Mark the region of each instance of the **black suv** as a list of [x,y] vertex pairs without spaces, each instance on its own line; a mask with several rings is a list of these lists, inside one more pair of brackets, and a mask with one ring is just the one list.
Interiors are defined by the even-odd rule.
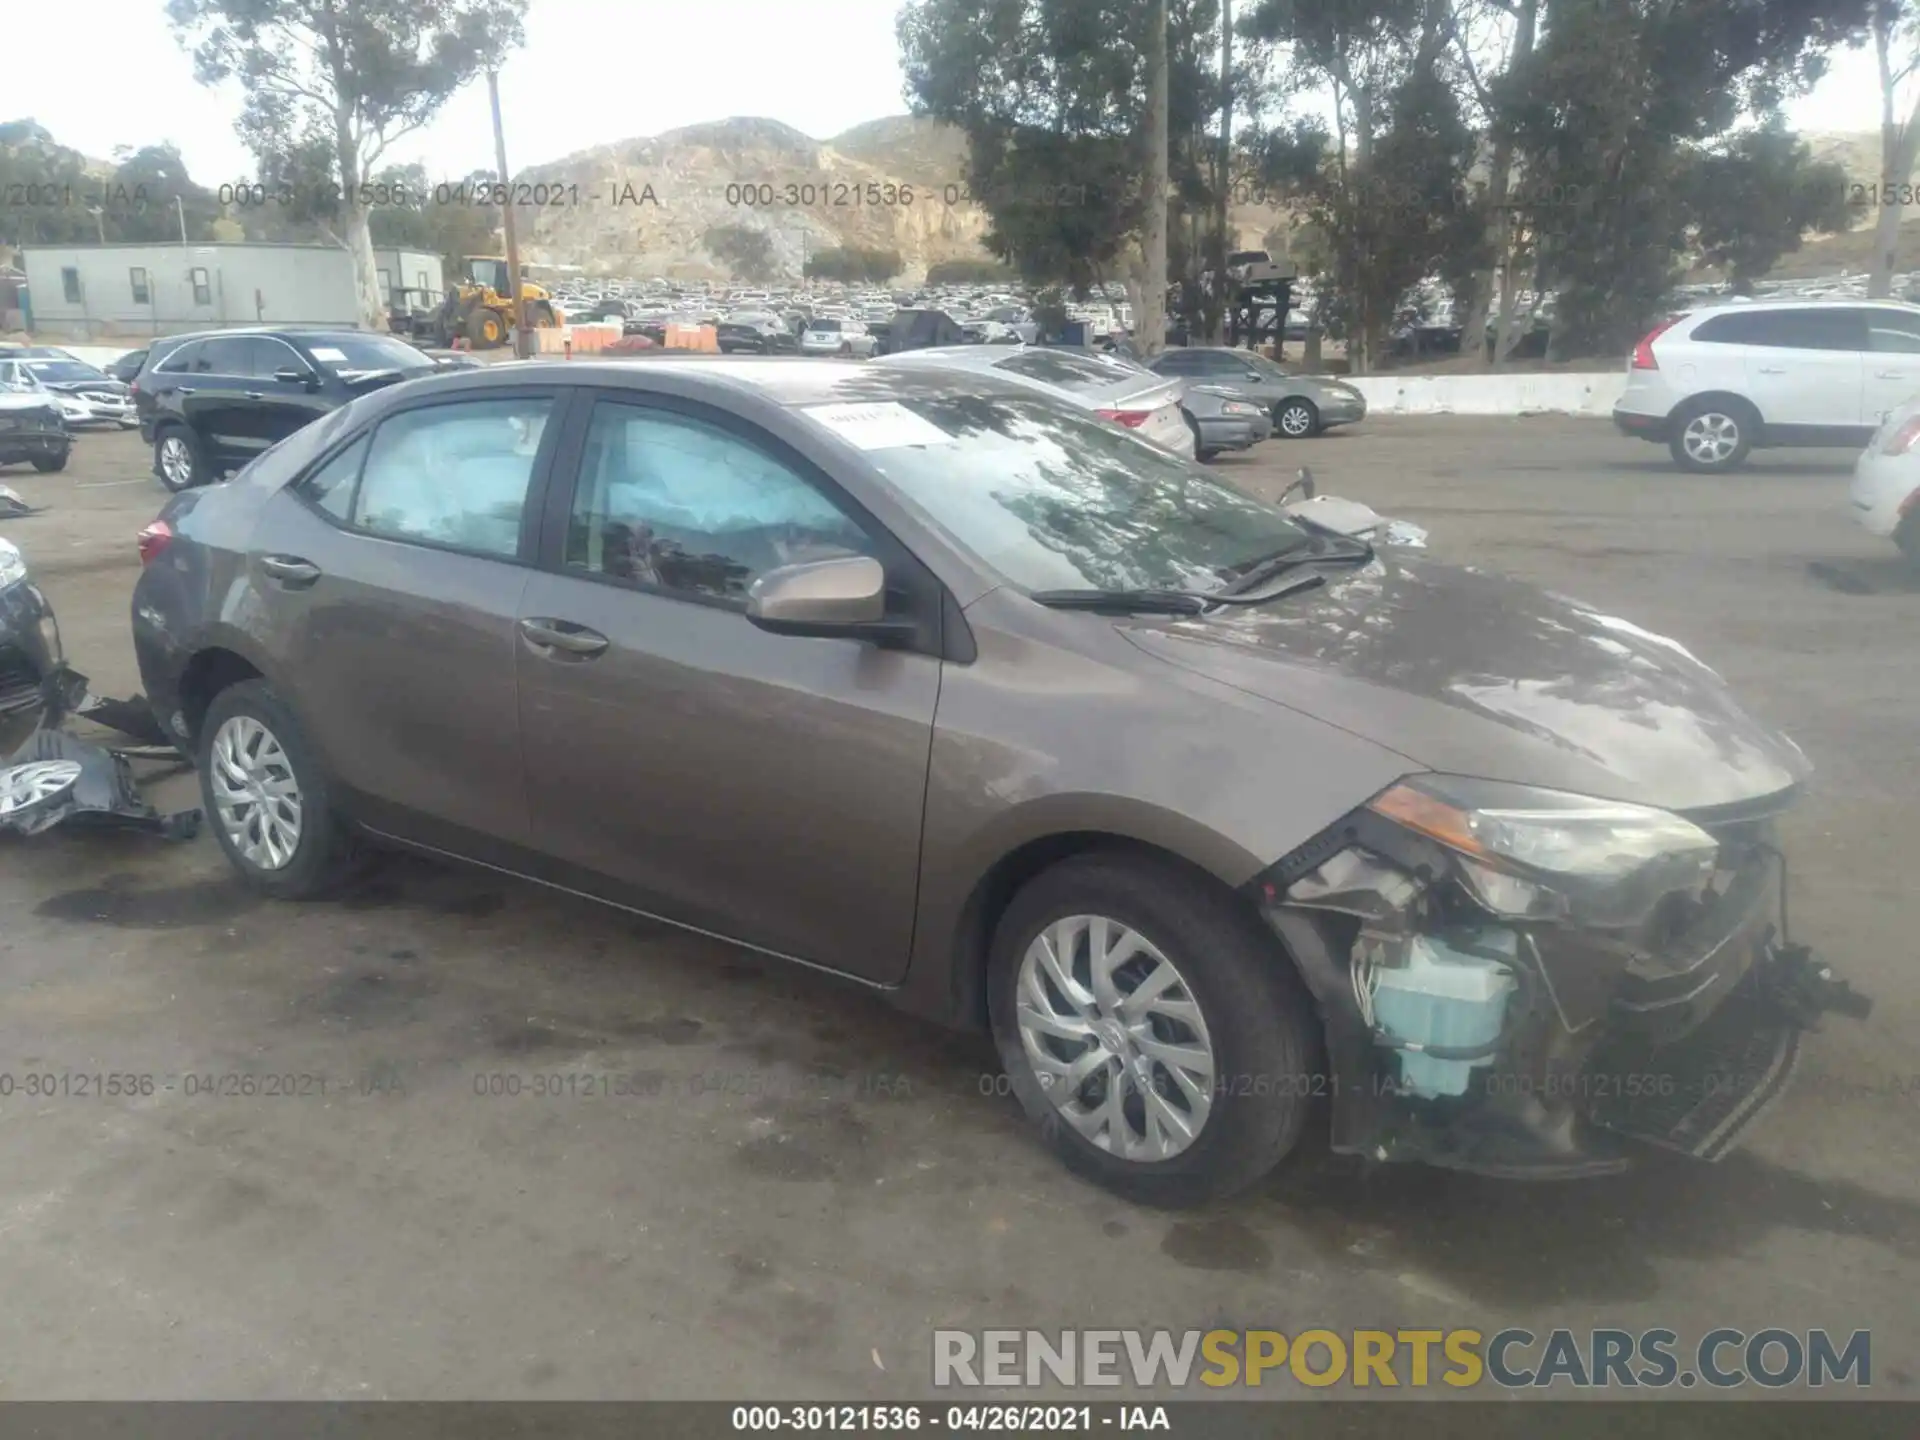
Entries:
[[396,338],[367,331],[243,329],[172,338],[166,350],[156,345],[132,386],[142,437],[153,445],[155,474],[170,491],[181,491],[237,469],[305,425],[370,390],[438,370],[432,357]]

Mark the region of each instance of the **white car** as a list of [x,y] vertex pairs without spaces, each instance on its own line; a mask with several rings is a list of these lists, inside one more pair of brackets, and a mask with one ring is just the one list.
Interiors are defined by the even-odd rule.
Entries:
[[816,317],[806,323],[799,336],[798,348],[801,354],[818,356],[835,355],[868,358],[874,353],[877,341],[864,325],[852,320],[829,317]]
[[1726,471],[1741,465],[1752,448],[1771,446],[1860,446],[1878,429],[1888,414],[1920,395],[1920,307],[1889,300],[1746,301],[1691,310],[1661,324],[1640,341],[1629,358],[1626,389],[1612,411],[1616,425],[1626,434],[1668,445],[1676,462],[1690,471]]
[[1125,362],[1067,348],[967,344],[905,351],[880,357],[871,363],[889,367],[942,367],[989,374],[1032,388],[1089,410],[1182,457],[1195,458],[1198,438],[1181,407],[1186,381],[1162,377]]
[[1849,498],[1861,525],[1874,535],[1893,540],[1910,565],[1920,569],[1920,400],[1893,411],[1856,462]]

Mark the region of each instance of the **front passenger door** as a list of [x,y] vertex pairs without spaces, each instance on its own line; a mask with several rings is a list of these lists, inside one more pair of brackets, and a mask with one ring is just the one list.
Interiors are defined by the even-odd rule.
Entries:
[[543,569],[531,577],[520,605],[520,709],[535,846],[564,865],[602,878],[601,894],[726,937],[882,983],[901,977],[912,938],[924,797],[941,663],[935,656],[844,639],[779,636],[755,628],[744,612],[754,578],[781,565],[854,553],[880,557],[892,576],[916,562],[805,463],[763,434],[699,408],[605,398],[594,404],[563,530],[550,509]]
[[1867,324],[1866,389],[1864,423],[1877,426],[1885,420],[1888,413],[1920,397],[1920,314],[1889,308],[1868,307],[1864,312]]

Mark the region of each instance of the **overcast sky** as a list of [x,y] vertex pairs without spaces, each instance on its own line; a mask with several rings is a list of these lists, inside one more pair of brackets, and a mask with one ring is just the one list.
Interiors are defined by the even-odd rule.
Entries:
[[[530,0],[527,45],[510,58],[501,75],[509,160],[516,170],[597,145],[733,115],[771,116],[817,138],[906,109],[893,23],[901,0]],[[63,143],[105,160],[118,144],[177,143],[194,178],[209,186],[252,175],[251,160],[235,137],[238,95],[199,86],[165,21],[163,0],[80,0],[72,6],[16,0],[8,6],[4,50],[14,57],[58,57],[57,63],[7,63],[0,85],[0,120],[32,117]],[[421,162],[436,180],[492,166],[491,132],[483,83],[456,96],[432,127],[402,142],[390,160]],[[1877,129],[1876,83],[1869,53],[1842,53],[1821,88],[1789,111],[1797,127],[1813,130]],[[84,35],[74,27],[84,11]]]

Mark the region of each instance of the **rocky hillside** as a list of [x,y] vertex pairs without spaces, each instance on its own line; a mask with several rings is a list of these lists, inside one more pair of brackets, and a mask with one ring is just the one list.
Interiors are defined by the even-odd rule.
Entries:
[[581,265],[596,274],[725,278],[726,267],[706,243],[714,230],[740,225],[767,235],[780,270],[797,274],[803,254],[843,246],[896,250],[913,277],[942,260],[986,257],[979,244],[987,218],[962,195],[965,139],[931,122],[900,117],[862,125],[830,140],[816,140],[771,119],[735,118],[596,148],[523,172],[517,182],[566,188],[546,197],[553,203],[522,208],[523,254],[534,263]]

